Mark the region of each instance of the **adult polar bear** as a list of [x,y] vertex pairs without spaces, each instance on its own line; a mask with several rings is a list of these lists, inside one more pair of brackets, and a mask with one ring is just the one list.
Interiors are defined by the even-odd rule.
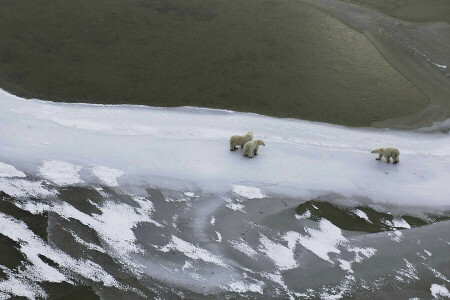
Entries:
[[244,151],[244,156],[249,156],[247,157],[252,158],[255,156],[253,155],[258,155],[257,152],[260,145],[265,146],[263,140],[258,139],[256,140],[250,141],[245,144],[243,149]]
[[395,164],[399,162],[399,157],[400,153],[398,149],[394,148],[379,148],[374,150],[371,152],[379,154],[378,158],[375,159],[378,160],[382,160],[380,159],[384,156],[386,160],[387,163],[390,163],[390,159],[392,156],[393,160],[394,165]]
[[245,135],[241,136],[239,135],[235,135],[230,138],[230,151],[234,151],[237,150],[237,147],[235,146],[239,145],[243,148],[245,144],[246,143],[253,140],[253,137],[254,133],[250,131]]

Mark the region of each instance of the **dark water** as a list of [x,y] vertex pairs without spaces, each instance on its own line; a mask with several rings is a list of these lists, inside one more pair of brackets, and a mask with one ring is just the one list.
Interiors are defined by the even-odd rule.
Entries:
[[200,106],[250,112],[279,117],[289,117],[354,126],[369,126],[374,122],[406,116],[419,112],[429,104],[430,97],[388,63],[365,35],[346,26],[327,14],[298,1],[287,0],[279,1],[213,1],[201,0],[186,2],[181,0],[159,1],[152,0],[86,1],[6,1],[0,3],[0,86],[18,95],[56,101],[104,103],[130,103],[157,106]]

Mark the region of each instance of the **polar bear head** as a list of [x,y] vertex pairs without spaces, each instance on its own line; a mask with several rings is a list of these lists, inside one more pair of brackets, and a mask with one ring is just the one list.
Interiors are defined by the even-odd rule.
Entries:
[[246,134],[252,136],[253,138],[254,133],[251,131],[250,131]]
[[383,148],[379,148],[374,150],[370,153],[374,153],[381,154],[382,153],[384,149]]
[[254,142],[259,145],[265,146],[265,144],[263,140],[259,139],[257,140],[254,141]]

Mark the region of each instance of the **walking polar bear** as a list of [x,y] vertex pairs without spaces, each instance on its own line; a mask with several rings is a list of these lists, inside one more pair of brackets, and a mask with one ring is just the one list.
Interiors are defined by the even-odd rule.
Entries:
[[240,136],[239,135],[235,135],[230,138],[230,151],[234,151],[237,150],[237,145],[241,146],[243,148],[245,144],[246,143],[253,140],[253,132],[249,131],[246,135]]
[[378,158],[375,159],[378,160],[382,160],[380,159],[384,156],[386,160],[387,163],[390,163],[390,159],[392,156],[393,160],[394,165],[395,164],[399,162],[399,157],[400,153],[398,149],[394,148],[379,148],[374,150],[370,153],[375,153],[379,154]]
[[250,141],[246,143],[245,144],[243,150],[244,152],[244,156],[248,156],[249,158],[253,158],[254,156],[259,154],[257,152],[260,145],[265,146],[264,141],[259,139],[256,140]]

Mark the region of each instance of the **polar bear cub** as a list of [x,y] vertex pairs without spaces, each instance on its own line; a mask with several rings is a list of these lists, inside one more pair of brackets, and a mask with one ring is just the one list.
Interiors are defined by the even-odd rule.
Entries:
[[247,157],[252,158],[255,156],[253,155],[258,155],[257,152],[260,145],[265,146],[263,140],[258,139],[256,140],[250,141],[246,143],[245,144],[243,148],[244,154],[244,156],[249,156]]
[[380,159],[384,156],[386,160],[387,163],[390,163],[390,159],[392,156],[393,160],[394,165],[395,164],[399,162],[399,157],[400,153],[398,149],[394,148],[379,148],[374,150],[370,153],[375,153],[379,154],[378,158],[375,159],[378,160],[382,160]]
[[249,131],[246,135],[241,136],[237,135],[232,136],[230,139],[230,151],[234,151],[237,150],[237,147],[235,146],[239,145],[243,148],[245,144],[246,143],[253,140],[253,132]]

